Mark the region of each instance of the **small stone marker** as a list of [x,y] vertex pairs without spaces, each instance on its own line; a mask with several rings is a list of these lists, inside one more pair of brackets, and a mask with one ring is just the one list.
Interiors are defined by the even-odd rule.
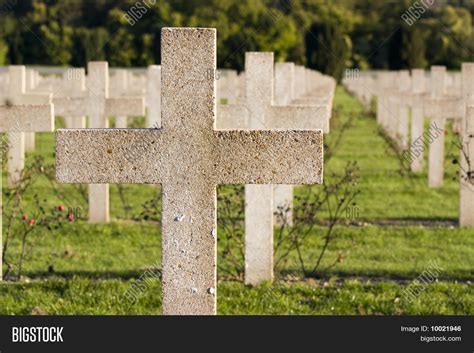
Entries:
[[393,108],[390,102],[390,94],[392,93],[395,83],[397,75],[395,72],[381,72],[378,76],[376,84],[377,106],[377,121],[382,128],[390,135],[390,122],[394,115]]
[[[24,168],[25,156],[25,143],[24,132],[54,131],[54,122],[52,122],[51,117],[54,111],[51,102],[51,94],[26,93],[26,70],[25,66],[9,66],[9,88],[7,92],[6,102],[1,102],[0,115],[0,127],[1,131],[8,131],[8,138],[10,147],[8,151],[8,187],[14,187],[21,178],[21,174]],[[18,128],[13,131],[9,130],[17,124]]]
[[424,99],[424,114],[430,118],[430,131],[435,131],[436,133],[429,146],[428,169],[428,182],[429,186],[434,188],[442,186],[444,175],[444,168],[445,136],[444,132],[445,128],[445,122],[447,118],[462,117],[463,99],[453,96],[447,96],[445,83],[446,75],[446,67],[442,66],[431,66],[431,94]]
[[[245,95],[245,100],[235,105],[218,105],[218,112],[217,127],[224,129],[228,128],[257,129],[321,129],[327,133],[329,129],[329,114],[327,105],[275,105],[273,96],[274,80],[273,53],[247,52],[245,59],[246,78]],[[274,222],[273,185],[245,185],[245,283],[254,285],[266,280],[273,280],[273,242]]]
[[[216,30],[201,28],[162,28],[162,129],[106,129],[58,130],[56,151],[57,161],[57,178],[59,182],[74,183],[133,183],[162,184],[163,314],[216,314],[216,185],[223,184],[262,183],[311,184],[322,182],[323,150],[322,131],[269,131],[215,130],[215,114],[216,110],[215,79],[206,75],[216,69]],[[129,161],[125,156],[126,150],[140,148],[141,158]]]
[[423,171],[424,148],[421,148],[423,144],[424,117],[423,106],[423,96],[425,92],[425,74],[423,69],[413,69],[411,73],[412,75],[412,85],[411,90],[412,98],[409,100],[411,108],[411,133],[410,156],[410,166],[412,171],[416,173]]
[[462,120],[461,130],[461,139],[462,145],[460,161],[460,217],[459,222],[461,227],[474,227],[474,95],[474,63],[462,63],[462,93],[466,106],[466,113]]
[[147,110],[146,115],[147,127],[149,128],[153,127],[156,128],[161,127],[161,66],[157,65],[150,65],[147,70],[147,81],[146,100]]
[[395,128],[396,136],[396,140],[398,144],[398,148],[403,151],[408,149],[409,147],[408,143],[409,139],[409,100],[405,99],[407,94],[410,94],[411,85],[411,81],[410,72],[407,70],[402,70],[398,72],[398,78],[397,82],[398,86],[398,91],[395,95],[395,103],[398,107],[398,113],[397,120],[393,119],[396,124]]

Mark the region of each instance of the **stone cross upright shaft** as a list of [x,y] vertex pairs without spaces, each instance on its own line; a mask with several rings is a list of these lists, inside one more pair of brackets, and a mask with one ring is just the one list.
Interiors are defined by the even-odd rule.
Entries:
[[[111,78],[111,90],[113,87],[114,94],[112,96],[118,98],[127,95],[128,83],[128,74],[127,70],[123,69],[117,69],[114,74]],[[115,126],[118,128],[127,128],[127,123],[128,117],[119,113],[116,117],[116,122]]]
[[412,82],[411,93],[412,97],[408,100],[411,108],[411,133],[410,156],[410,167],[413,172],[421,172],[423,169],[423,160],[424,152],[422,146],[423,142],[422,139],[424,127],[423,96],[425,89],[425,73],[423,69],[413,69],[411,73],[412,75]]
[[[35,90],[38,82],[38,73],[36,70],[27,68],[26,71],[26,94]],[[26,132],[25,134],[24,132],[25,142],[25,151],[27,152],[31,152],[35,150],[35,133],[33,132]]]
[[[278,105],[289,105],[294,101],[295,83],[295,65],[291,62],[286,62],[282,63],[276,63],[274,75],[275,79],[274,86],[274,103]],[[293,224],[293,211],[292,207],[293,199],[293,185],[274,185],[273,190],[273,211],[276,216],[274,218],[274,223],[281,226],[284,223],[291,225]],[[286,219],[279,219],[278,215],[282,216]]]
[[461,137],[460,177],[460,216],[459,220],[460,226],[470,227],[474,227],[474,63],[462,63],[462,95],[465,102],[465,114],[462,120]]
[[[37,93],[32,92],[28,94],[26,92],[26,70],[25,66],[9,66],[9,87],[6,101],[2,103],[2,113],[0,123],[0,128],[7,129],[2,131],[8,131],[9,146],[8,155],[8,186],[13,187],[17,185],[24,167],[25,153],[25,132],[52,132],[54,129],[54,123],[51,119],[54,110],[51,104],[52,99],[51,94]],[[11,130],[12,123],[18,124],[19,128]]]
[[410,94],[411,86],[411,81],[410,72],[407,70],[402,70],[398,72],[398,91],[395,95],[395,103],[398,107],[398,114],[395,121],[396,125],[394,129],[396,133],[395,135],[399,150],[407,150],[409,146],[409,101],[405,99],[406,94]]
[[434,132],[434,136],[429,146],[428,167],[428,181],[429,187],[440,187],[443,183],[444,173],[445,131],[445,123],[447,118],[458,118],[463,116],[463,101],[461,97],[448,96],[446,90],[446,67],[442,66],[432,66],[431,71],[431,93],[424,100],[424,114],[430,118],[430,131]]
[[143,115],[145,114],[144,98],[136,97],[132,97],[129,91],[130,86],[130,76],[128,71],[124,69],[117,69],[115,73],[112,77],[112,85],[114,94],[110,101],[109,107],[105,114],[115,115],[116,119],[116,128],[126,128],[128,117]]
[[[215,80],[207,74],[216,70],[216,30],[201,28],[163,28],[161,37],[162,53],[162,129],[107,129],[57,130],[57,178],[59,182],[74,183],[135,183],[162,184],[162,228],[163,314],[216,314],[216,188],[217,184],[272,183],[310,184],[322,182],[322,166],[323,150],[322,131],[249,131],[215,130],[216,95]],[[125,157],[128,149],[140,149],[140,158],[129,160]]]

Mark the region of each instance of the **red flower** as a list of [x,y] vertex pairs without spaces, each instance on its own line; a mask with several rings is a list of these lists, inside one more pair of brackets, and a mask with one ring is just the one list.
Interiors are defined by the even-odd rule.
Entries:
[[68,216],[68,220],[69,222],[73,222],[75,218],[73,213],[70,213]]
[[28,218],[26,214],[23,214],[22,219],[24,221],[26,221]]
[[61,204],[61,205],[58,206],[58,210],[61,212],[65,210],[65,206]]
[[32,218],[29,222],[30,227],[31,226],[35,224],[35,220],[33,219]]

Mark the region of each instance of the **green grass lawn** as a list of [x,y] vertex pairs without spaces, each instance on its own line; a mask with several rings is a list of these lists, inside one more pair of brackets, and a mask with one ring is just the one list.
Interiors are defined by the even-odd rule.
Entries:
[[[361,106],[342,89],[338,87],[331,133],[326,142],[332,147],[343,124],[352,118],[352,125],[344,133],[332,156],[325,165],[325,177],[329,178],[330,172],[342,170],[348,161],[357,161],[361,176],[357,206],[360,210],[359,219],[354,224],[336,226],[335,236],[322,263],[323,268],[341,260],[315,278],[304,279],[296,253],[291,253],[282,267],[277,270],[275,283],[266,283],[254,288],[230,279],[219,269],[218,314],[474,314],[474,291],[471,283],[474,273],[474,230],[457,228],[455,224],[458,214],[458,185],[455,168],[447,156],[445,185],[438,190],[428,189],[426,172],[418,176],[401,175],[397,157],[379,133],[375,120],[362,112]],[[161,283],[154,279],[133,305],[124,296],[137,278],[153,265],[161,262],[161,239],[159,222],[143,220],[144,204],[160,195],[160,187],[141,185],[124,185],[121,198],[117,185],[111,185],[111,210],[113,222],[107,225],[90,225],[81,220],[49,232],[32,232],[27,240],[23,280],[0,283],[0,314],[161,314]],[[25,198],[24,212],[33,208],[34,195],[38,194],[51,207],[61,204],[74,208],[80,206],[82,214],[87,215],[87,205],[81,187],[68,185],[53,185],[45,178],[39,178]],[[403,295],[405,288],[430,265],[433,260],[442,269],[437,280],[426,287],[414,301],[407,301]],[[307,265],[313,264],[321,248],[325,226],[317,225],[307,239],[302,256]],[[54,163],[54,134],[37,134],[37,154],[44,156],[49,164]],[[21,239],[13,238],[8,259],[15,264],[21,250]],[[218,241],[218,262],[223,262],[223,243]],[[453,136],[449,132],[446,139],[446,149],[449,154]],[[326,219],[327,213],[322,212],[320,220]],[[125,211],[123,197],[129,210]]]

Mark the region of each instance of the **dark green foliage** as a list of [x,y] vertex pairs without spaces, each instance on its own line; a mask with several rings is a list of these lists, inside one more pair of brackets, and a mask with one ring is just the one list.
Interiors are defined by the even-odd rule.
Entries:
[[339,80],[341,79],[345,68],[347,67],[346,63],[349,53],[349,38],[342,33],[338,25],[334,23],[326,22],[328,23],[319,23],[313,24],[307,33],[305,38],[307,66],[332,76]]
[[[463,61],[471,61],[474,53],[474,34],[472,22],[474,1],[449,1],[427,7],[408,23],[401,17],[413,10],[414,2],[410,0],[388,1],[357,0],[337,1],[315,0],[101,0],[24,0],[20,1],[4,0],[4,5],[13,2],[14,6],[3,5],[0,9],[0,65],[15,64],[32,64],[86,66],[88,60],[108,60],[112,66],[143,66],[160,62],[160,29],[167,26],[193,26],[218,28],[218,67],[244,70],[245,51],[273,51],[276,61],[290,61],[311,66],[340,79],[345,68],[398,69],[412,67],[428,67],[433,64],[445,65],[450,69],[458,69]],[[136,17],[137,3],[145,10]]]

